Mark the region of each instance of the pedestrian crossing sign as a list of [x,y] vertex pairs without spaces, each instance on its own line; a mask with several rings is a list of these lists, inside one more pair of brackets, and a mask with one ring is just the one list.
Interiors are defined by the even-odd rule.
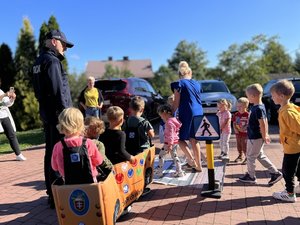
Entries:
[[220,132],[219,121],[217,115],[213,114],[206,114],[208,115],[195,116],[193,119],[194,130],[195,134],[195,138],[198,140],[219,140],[220,138]]

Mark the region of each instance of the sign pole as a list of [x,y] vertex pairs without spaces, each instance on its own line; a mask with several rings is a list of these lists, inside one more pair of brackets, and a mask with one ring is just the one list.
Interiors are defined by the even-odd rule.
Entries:
[[206,140],[206,146],[207,162],[208,180],[208,184],[204,184],[201,194],[202,196],[214,198],[221,198],[221,186],[219,181],[215,179],[214,160],[214,150],[212,142],[212,140]]

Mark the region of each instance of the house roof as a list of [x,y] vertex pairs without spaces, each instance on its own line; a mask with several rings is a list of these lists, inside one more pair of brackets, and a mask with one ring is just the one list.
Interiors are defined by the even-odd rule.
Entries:
[[120,71],[125,70],[129,70],[135,77],[144,78],[153,78],[154,74],[152,70],[152,63],[150,59],[138,60],[129,60],[129,58],[124,56],[123,60],[114,60],[110,57],[109,56],[108,60],[98,61],[89,61],[86,68],[86,75],[87,77],[92,76],[96,78],[100,78],[104,75],[105,71],[105,66],[108,64],[112,65],[113,68],[117,67]]

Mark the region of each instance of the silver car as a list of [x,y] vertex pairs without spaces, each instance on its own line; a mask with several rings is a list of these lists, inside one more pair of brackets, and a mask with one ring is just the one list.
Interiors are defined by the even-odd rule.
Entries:
[[200,83],[201,89],[201,96],[202,106],[205,114],[206,113],[216,113],[218,109],[217,108],[217,104],[218,100],[223,98],[229,100],[232,104],[231,112],[233,113],[237,111],[236,105],[237,101],[236,97],[233,95],[231,93],[227,86],[223,81],[219,80],[199,80],[198,82]]

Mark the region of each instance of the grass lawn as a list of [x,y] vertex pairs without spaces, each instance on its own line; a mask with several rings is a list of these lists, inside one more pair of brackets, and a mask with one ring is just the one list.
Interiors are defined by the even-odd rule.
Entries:
[[[20,146],[20,149],[23,150],[29,148],[33,146],[38,145],[45,143],[44,140],[44,134],[42,129],[35,129],[33,130],[25,131],[21,132],[17,132],[17,135]],[[0,154],[9,153],[13,152],[6,137],[4,133],[1,133],[0,136]]]

